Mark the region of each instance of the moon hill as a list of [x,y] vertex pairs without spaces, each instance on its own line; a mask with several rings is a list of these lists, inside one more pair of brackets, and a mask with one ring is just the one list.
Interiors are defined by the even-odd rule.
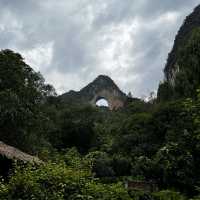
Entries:
[[96,106],[97,101],[104,99],[108,102],[108,106],[110,110],[116,110],[124,107],[129,99],[126,94],[122,92],[112,79],[108,76],[104,75],[99,75],[96,79],[83,88],[79,91],[74,91],[72,90],[59,96],[59,97],[63,103],[72,104],[89,104],[93,106]]
[[[200,39],[200,5],[198,5],[191,14],[187,16],[179,30],[176,36],[173,47],[171,51],[168,56],[166,64],[164,70],[164,79],[159,85],[157,95],[157,102],[163,101],[177,99],[185,97],[193,97],[199,87],[200,81],[200,75],[198,55]],[[130,98],[123,93],[110,77],[103,75],[99,75],[96,79],[78,92],[74,91],[70,91],[60,96],[59,97],[63,103],[74,104],[88,104],[95,106],[97,101],[101,99],[107,100],[110,110],[116,110],[125,106],[129,102],[136,99]]]

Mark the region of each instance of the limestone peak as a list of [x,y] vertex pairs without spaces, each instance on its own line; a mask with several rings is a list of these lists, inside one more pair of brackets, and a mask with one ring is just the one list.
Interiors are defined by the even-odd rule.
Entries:
[[107,100],[109,104],[109,107],[111,110],[116,109],[123,107],[127,99],[126,93],[125,95],[110,77],[106,75],[99,75],[99,76],[86,86],[83,88],[78,92],[73,92],[73,96],[71,91],[60,96],[60,97],[64,102],[73,103],[77,102],[77,103],[81,104],[83,103],[87,103],[95,106],[97,101],[102,98]]

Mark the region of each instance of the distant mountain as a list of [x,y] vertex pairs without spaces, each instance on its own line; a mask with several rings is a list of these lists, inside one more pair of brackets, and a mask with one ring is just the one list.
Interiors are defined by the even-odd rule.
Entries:
[[75,104],[73,103],[84,104],[88,104],[93,105],[95,106],[97,101],[100,99],[106,99],[108,102],[109,106],[111,110],[116,109],[117,109],[124,106],[127,98],[126,94],[124,94],[114,82],[111,78],[105,75],[99,75],[96,79],[83,88],[79,91],[78,92],[74,91],[70,91],[59,96],[62,102],[66,103]]

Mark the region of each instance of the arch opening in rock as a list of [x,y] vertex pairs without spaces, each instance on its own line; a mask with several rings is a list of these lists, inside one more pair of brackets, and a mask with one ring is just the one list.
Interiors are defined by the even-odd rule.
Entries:
[[106,99],[108,106],[109,110],[116,110],[124,107],[127,100],[127,95],[122,92],[110,77],[103,75],[99,75],[96,79],[83,88],[79,91],[78,92],[74,91],[71,91],[60,96],[62,102],[69,103],[74,102],[72,103],[82,104],[87,103],[93,106],[97,106],[97,101],[101,99]]
[[108,102],[105,98],[101,97],[102,98],[98,98],[96,102],[96,106],[101,107],[109,107],[109,103]]

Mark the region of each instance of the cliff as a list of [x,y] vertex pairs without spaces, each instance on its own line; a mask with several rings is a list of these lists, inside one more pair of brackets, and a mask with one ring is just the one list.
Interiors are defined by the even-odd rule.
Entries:
[[175,76],[176,74],[179,70],[177,65],[178,53],[178,52],[181,47],[182,46],[187,43],[188,39],[189,39],[191,34],[194,29],[200,27],[200,6],[199,4],[189,16],[187,16],[183,24],[179,30],[175,38],[174,44],[171,52],[169,53],[166,65],[164,71],[165,76],[166,80],[173,84],[174,82]]
[[200,83],[200,40],[200,6],[199,4],[189,16],[187,16],[177,35],[176,36],[172,50],[169,54],[166,65],[164,71],[165,78],[163,83],[160,84],[158,90],[158,101],[165,101],[173,99],[178,99],[188,97],[194,98],[196,96],[196,92],[199,87]]

